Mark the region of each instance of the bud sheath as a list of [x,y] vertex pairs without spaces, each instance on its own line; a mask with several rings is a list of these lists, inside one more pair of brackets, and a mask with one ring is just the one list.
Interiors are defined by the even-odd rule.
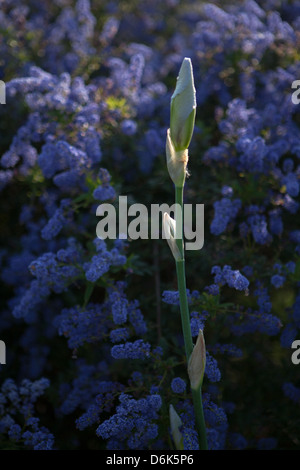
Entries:
[[170,135],[170,128],[167,132],[166,149],[166,153],[167,167],[171,178],[175,185],[175,186],[180,187],[184,186],[185,178],[187,173],[188,153],[188,149],[176,151],[173,145]]
[[181,259],[182,257],[176,242],[176,223],[174,219],[170,217],[168,213],[164,213],[163,218],[163,227],[164,233],[170,248],[175,260],[177,261]]
[[205,368],[206,362],[206,350],[203,332],[200,328],[197,340],[192,353],[189,360],[188,365],[188,374],[190,379],[191,387],[194,391],[195,390],[199,389],[202,385]]
[[183,424],[179,416],[173,406],[174,405],[170,405],[169,409],[170,425],[172,435],[175,446],[177,450],[182,450],[184,449],[183,442],[183,437],[180,431],[180,428]]

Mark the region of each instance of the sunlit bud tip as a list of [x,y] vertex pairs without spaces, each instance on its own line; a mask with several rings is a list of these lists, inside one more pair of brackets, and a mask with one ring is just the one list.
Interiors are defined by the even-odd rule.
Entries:
[[193,132],[196,112],[196,93],[194,85],[194,81],[192,63],[189,58],[185,58],[182,63],[177,80],[176,87],[171,99],[170,131],[172,141],[176,151],[187,149],[191,140]]

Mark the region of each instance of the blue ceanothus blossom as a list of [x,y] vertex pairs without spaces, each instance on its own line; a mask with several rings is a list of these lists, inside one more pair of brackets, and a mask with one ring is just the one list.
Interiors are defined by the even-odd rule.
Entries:
[[[0,448],[37,450],[90,448],[116,450],[168,450],[173,446],[186,450],[198,450],[198,444],[189,378],[183,364],[184,348],[180,334],[179,295],[166,247],[156,240],[101,240],[96,238],[96,205],[106,202],[117,206],[118,195],[127,195],[132,203],[170,202],[170,179],[165,167],[166,136],[168,161],[175,185],[185,182],[184,203],[205,203],[205,243],[202,251],[187,258],[191,334],[195,345],[202,330],[206,344],[203,403],[209,449],[274,449],[299,447],[294,423],[300,398],[298,369],[291,361],[291,345],[300,336],[300,246],[299,213],[300,149],[299,106],[292,102],[292,83],[300,78],[299,45],[300,9],[297,1],[247,0],[217,6],[215,2],[205,2],[190,12],[182,2],[149,0],[140,3],[137,11],[132,2],[96,2],[92,0],[47,1],[2,0],[0,13],[1,45],[0,79],[6,82],[6,104],[1,105],[0,179],[1,201],[1,292],[0,337],[7,345],[7,364],[1,364],[0,403]],[[170,232],[175,228],[169,219]]]

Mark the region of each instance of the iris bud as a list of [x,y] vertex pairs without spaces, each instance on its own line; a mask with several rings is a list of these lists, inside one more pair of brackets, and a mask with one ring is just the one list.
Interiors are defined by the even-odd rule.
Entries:
[[173,406],[174,405],[170,405],[169,410],[170,424],[171,432],[175,446],[177,450],[184,450],[183,441],[183,437],[180,431],[180,427],[182,426],[182,422],[179,416]]
[[197,340],[192,353],[189,360],[188,365],[188,374],[190,379],[191,389],[196,390],[202,386],[203,378],[205,369],[206,361],[206,350],[203,332],[200,328]]
[[185,58],[182,63],[177,80],[176,87],[171,99],[170,127],[167,132],[166,149],[166,153],[167,165],[170,176],[176,187],[183,187],[187,173],[188,153],[188,147],[193,134],[196,111],[196,95],[195,91],[192,64],[190,58]]
[[196,111],[196,94],[194,84],[193,72],[191,60],[189,58],[185,58],[182,63],[179,73],[175,90],[171,98],[170,130],[170,136],[176,151],[181,151],[187,149],[190,143],[193,134]]

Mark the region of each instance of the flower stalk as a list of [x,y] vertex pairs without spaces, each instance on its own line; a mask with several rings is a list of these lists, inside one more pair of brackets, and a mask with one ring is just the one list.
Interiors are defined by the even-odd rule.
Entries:
[[176,88],[171,100],[171,107],[170,128],[167,133],[166,151],[167,163],[169,174],[175,186],[175,221],[171,222],[167,215],[164,216],[164,223],[165,231],[169,230],[169,238],[168,242],[175,260],[179,297],[182,327],[188,371],[190,379],[195,415],[195,420],[200,450],[207,449],[206,431],[202,401],[202,383],[205,366],[205,349],[203,333],[199,333],[196,345],[194,346],[191,332],[189,308],[186,289],[185,259],[184,252],[183,227],[183,195],[185,180],[187,174],[188,148],[193,133],[196,109],[196,101],[191,59],[184,58],[177,81]]

